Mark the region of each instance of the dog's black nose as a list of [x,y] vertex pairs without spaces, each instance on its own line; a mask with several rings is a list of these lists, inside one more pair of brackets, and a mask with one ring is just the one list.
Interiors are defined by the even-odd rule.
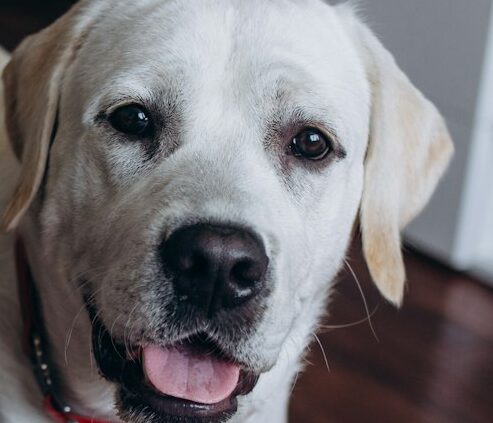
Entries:
[[263,243],[254,233],[243,229],[217,225],[198,224],[178,229],[161,245],[160,252],[165,270],[171,274],[179,301],[187,302],[203,309],[208,313],[224,308],[230,308],[242,305],[257,295],[261,294],[265,287],[264,279],[268,264],[268,260]]

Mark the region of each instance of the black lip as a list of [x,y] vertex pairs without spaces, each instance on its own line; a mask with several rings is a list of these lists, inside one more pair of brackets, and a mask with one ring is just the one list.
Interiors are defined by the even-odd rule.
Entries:
[[224,422],[237,412],[237,401],[236,397],[230,397],[219,403],[210,405],[196,403],[171,397],[163,396],[155,393],[144,385],[141,386],[137,393],[135,390],[128,390],[124,386],[120,393],[121,404],[133,406],[131,408],[140,407],[144,404],[151,408],[156,415],[160,417],[162,421],[168,421],[174,418],[180,418],[180,420],[185,422],[190,421],[203,423],[206,422]]
[[140,359],[128,359],[125,347],[114,340],[101,321],[93,317],[92,335],[93,351],[101,375],[106,379],[119,385],[118,399],[117,403],[120,415],[123,419],[128,418],[138,413],[142,413],[148,416],[147,421],[153,422],[208,423],[218,423],[227,421],[237,410],[237,396],[245,395],[252,391],[258,381],[258,375],[242,370],[240,374],[240,380],[233,394],[225,400],[215,404],[202,404],[162,395],[154,390],[146,381]]

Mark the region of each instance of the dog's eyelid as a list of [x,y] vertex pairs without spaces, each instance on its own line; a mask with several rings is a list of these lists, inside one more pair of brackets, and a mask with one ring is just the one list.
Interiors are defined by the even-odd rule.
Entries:
[[337,161],[345,159],[347,156],[347,151],[342,142],[338,134],[338,131],[333,128],[333,127],[326,124],[319,125],[315,125],[315,127],[318,127],[322,132],[326,134],[332,145],[332,153]]
[[337,136],[331,136],[331,140],[333,149],[333,154],[338,161],[341,160],[345,159],[347,156],[347,152]]
[[147,110],[151,109],[148,106],[149,101],[146,100],[146,96],[142,96],[137,93],[133,94],[128,94],[122,93],[118,94],[112,93],[113,94],[105,93],[100,96],[89,106],[86,112],[87,116],[92,116],[92,118],[96,123],[102,118],[109,116],[113,112],[120,107],[131,105],[137,105]]
[[333,128],[324,124],[314,124],[313,127],[320,130],[327,138],[330,141],[333,152],[331,153],[339,160],[344,159],[347,155],[346,149],[344,147],[338,135],[337,136],[337,131]]
[[110,116],[113,112],[122,107],[133,105],[137,106],[147,111],[148,111],[148,107],[145,104],[141,99],[129,98],[121,98],[110,102],[102,106],[99,111],[98,116]]

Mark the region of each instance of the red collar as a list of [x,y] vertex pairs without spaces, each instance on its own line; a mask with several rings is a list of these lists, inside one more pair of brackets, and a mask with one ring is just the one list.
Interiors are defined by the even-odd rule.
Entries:
[[46,338],[39,301],[34,280],[30,268],[26,252],[22,240],[18,238],[15,248],[16,267],[18,283],[18,289],[23,325],[22,347],[25,353],[29,358],[32,364],[34,373],[44,397],[43,406],[46,413],[57,423],[108,423],[101,420],[79,416],[72,413],[70,407],[62,405],[56,398],[57,379],[48,355]]
[[84,417],[67,412],[63,412],[58,410],[55,405],[53,399],[49,396],[45,396],[43,404],[44,408],[48,415],[52,418],[54,422],[59,423],[108,423],[101,420],[98,420],[91,418]]

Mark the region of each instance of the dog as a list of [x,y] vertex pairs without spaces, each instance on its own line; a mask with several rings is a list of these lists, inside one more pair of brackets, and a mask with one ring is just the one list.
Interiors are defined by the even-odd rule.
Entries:
[[[286,422],[291,388],[354,233],[361,230],[364,255],[375,284],[387,301],[400,306],[405,288],[405,273],[400,246],[400,230],[424,208],[451,158],[453,145],[441,114],[411,83],[350,4],[331,6],[320,0],[140,0],[82,0],[49,28],[27,38],[13,53],[3,73],[4,119],[1,124],[1,206],[5,231],[1,239],[0,414],[3,422],[46,422],[55,421],[251,423]],[[30,326],[21,322],[21,308],[31,310]],[[18,289],[35,292],[26,303]],[[20,349],[27,342],[33,350],[31,358]]]

